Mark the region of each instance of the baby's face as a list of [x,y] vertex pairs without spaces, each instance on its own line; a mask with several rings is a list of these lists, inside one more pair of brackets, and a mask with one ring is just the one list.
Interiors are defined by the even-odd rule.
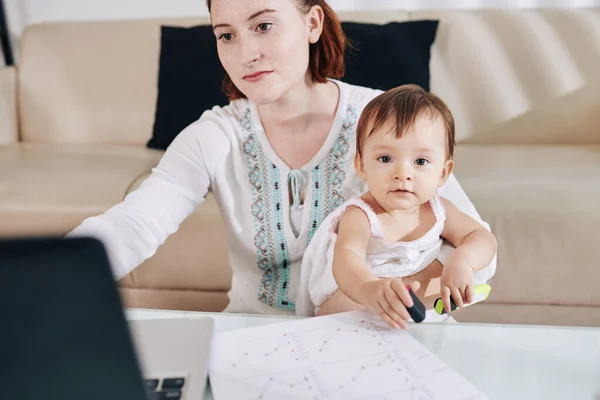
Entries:
[[363,155],[361,162],[357,160],[357,171],[362,178],[366,180],[370,192],[374,198],[386,211],[401,210],[406,210],[429,201],[439,186],[443,185],[451,171],[454,163],[447,158],[446,134],[444,124],[440,117],[433,119],[425,115],[417,118],[413,127],[402,137],[397,139],[394,134],[386,131],[374,132],[365,140],[362,151]]

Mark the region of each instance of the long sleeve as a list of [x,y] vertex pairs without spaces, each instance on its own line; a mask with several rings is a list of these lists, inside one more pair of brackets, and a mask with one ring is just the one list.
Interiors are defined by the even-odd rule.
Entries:
[[[472,203],[456,178],[452,173],[446,183],[439,189],[438,194],[452,202],[458,209],[468,215],[482,224],[487,230],[491,231],[489,224],[483,220]],[[489,265],[475,273],[476,283],[484,283],[489,281],[495,274],[497,261],[497,253]],[[445,239],[437,258],[443,266],[450,254],[456,249],[450,244]]]
[[101,215],[87,219],[66,236],[92,236],[102,241],[106,248],[115,278],[120,279],[156,252],[157,248],[164,243],[168,236],[176,232],[183,220],[193,212],[198,205],[202,203],[210,187],[211,178],[203,152],[215,149],[203,149],[199,137],[207,130],[214,134],[216,127],[214,123],[197,121],[189,126],[180,133],[166,151],[158,165],[153,169],[151,175],[134,191],[127,195],[123,201],[109,209]]

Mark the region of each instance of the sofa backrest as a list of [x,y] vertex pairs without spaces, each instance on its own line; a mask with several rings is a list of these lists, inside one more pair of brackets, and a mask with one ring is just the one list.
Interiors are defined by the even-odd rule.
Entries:
[[[19,76],[21,135],[22,141],[51,142],[106,143],[140,145],[145,145],[151,136],[156,106],[161,25],[188,26],[211,23],[208,18],[168,19],[121,21],[75,22],[45,23],[30,26],[24,31],[21,42],[20,72]],[[345,14],[347,18],[362,22],[382,22],[407,20],[408,16],[406,12],[361,12]]]
[[420,12],[411,14],[411,19],[441,19],[432,53],[431,66],[431,90],[441,96],[449,105],[457,121],[457,138],[459,142],[487,144],[575,144],[600,143],[600,28],[600,9],[547,9],[543,10],[485,10],[474,12]]
[[[512,10],[508,11],[366,12],[339,13],[342,20],[379,23],[423,19],[440,19],[441,23],[432,49],[431,72],[431,89],[447,102],[455,115],[459,142],[476,143],[525,144],[600,143],[600,73],[600,12],[596,10],[552,10],[536,11]],[[157,96],[160,25],[190,26],[209,23],[207,18],[125,21],[49,23],[29,26],[22,37],[18,81],[21,137],[23,141],[131,144],[144,146],[151,136]]]

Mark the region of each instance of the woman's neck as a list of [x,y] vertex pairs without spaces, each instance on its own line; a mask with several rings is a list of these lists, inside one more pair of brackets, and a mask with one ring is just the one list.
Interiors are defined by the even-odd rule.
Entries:
[[266,136],[272,148],[282,161],[292,169],[299,169],[312,160],[326,141],[334,121],[340,95],[338,87],[334,82],[319,84],[310,82],[306,85],[301,85],[285,95],[285,97],[272,104],[259,106],[258,112]]
[[326,113],[331,110],[335,112],[338,100],[337,85],[331,82],[320,84],[311,82],[310,77],[275,102],[270,104],[259,105],[258,110],[262,121],[284,125],[296,122],[300,122],[307,119],[312,119],[310,115]]

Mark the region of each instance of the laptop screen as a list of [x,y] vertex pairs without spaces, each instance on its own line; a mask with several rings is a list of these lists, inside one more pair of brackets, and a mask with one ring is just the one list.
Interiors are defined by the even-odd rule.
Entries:
[[0,375],[1,397],[7,399],[44,400],[104,400],[111,399],[146,400],[140,372],[120,300],[103,246],[96,240],[84,238],[46,238],[0,241],[0,356],[2,371]]

